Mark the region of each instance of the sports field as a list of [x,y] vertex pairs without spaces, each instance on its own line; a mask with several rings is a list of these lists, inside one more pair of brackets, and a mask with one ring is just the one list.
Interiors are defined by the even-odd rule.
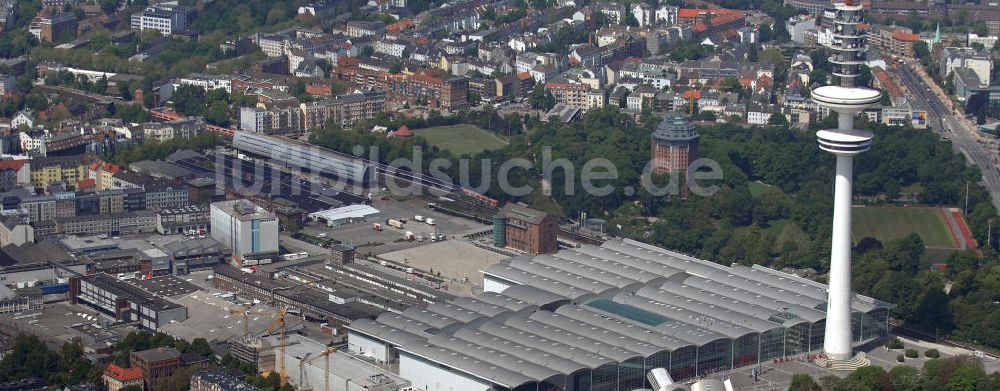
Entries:
[[502,148],[508,143],[496,135],[475,126],[474,125],[462,125],[455,125],[443,126],[420,129],[413,131],[418,135],[424,137],[430,144],[449,151],[456,156],[460,156],[467,153],[473,155],[482,151]]
[[949,228],[948,223],[942,215],[940,208],[924,207],[854,207],[852,215],[852,234],[854,243],[866,237],[873,237],[884,243],[906,236],[912,233],[917,233],[928,248],[957,248],[957,243]]

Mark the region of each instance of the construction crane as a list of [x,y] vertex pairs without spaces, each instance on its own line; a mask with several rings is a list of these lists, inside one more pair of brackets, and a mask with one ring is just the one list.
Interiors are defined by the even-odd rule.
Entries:
[[303,389],[309,389],[308,378],[304,371],[304,366],[312,362],[321,357],[325,357],[324,387],[324,391],[330,391],[329,381],[330,365],[330,360],[329,356],[337,351],[337,349],[328,347],[315,356],[304,359],[300,361],[300,379],[302,379]]
[[244,306],[241,308],[233,308],[229,309],[229,313],[233,315],[239,315],[243,317],[243,325],[244,331],[243,335],[244,339],[248,338],[249,334],[249,325],[248,320],[249,314],[249,310],[248,306]]
[[274,319],[271,324],[267,326],[266,332],[271,335],[276,331],[280,330],[279,339],[279,349],[277,369],[278,369],[280,382],[283,386],[287,379],[285,368],[285,362],[284,358],[285,354],[285,343],[286,325],[285,318],[287,314],[287,307],[283,306],[273,315]]

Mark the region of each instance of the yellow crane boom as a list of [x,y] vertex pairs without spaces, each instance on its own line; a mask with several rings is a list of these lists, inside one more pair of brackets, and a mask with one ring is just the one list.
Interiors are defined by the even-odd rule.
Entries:
[[329,382],[329,375],[330,369],[329,356],[337,351],[337,349],[328,347],[315,356],[303,359],[300,363],[300,376],[302,379],[303,389],[308,389],[307,377],[305,375],[303,369],[305,365],[310,363],[321,357],[325,358],[324,387],[324,391],[330,391]]

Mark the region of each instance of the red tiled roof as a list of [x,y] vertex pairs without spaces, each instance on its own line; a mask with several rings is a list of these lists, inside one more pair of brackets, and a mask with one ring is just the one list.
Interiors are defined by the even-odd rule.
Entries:
[[107,366],[105,370],[105,375],[122,382],[142,379],[142,371],[138,368],[124,368],[112,363]]
[[678,18],[685,19],[693,19],[698,17],[702,11],[698,9],[680,9],[678,12]]
[[695,100],[701,99],[701,91],[695,90],[688,90],[683,93],[683,98],[686,99],[697,99]]
[[20,169],[23,165],[29,161],[27,160],[0,160],[0,170],[5,170],[10,169],[15,171]]
[[77,189],[87,189],[96,187],[96,179],[90,178],[86,179],[85,179],[78,181],[77,185]]
[[399,129],[394,132],[394,136],[399,137],[412,137],[413,133],[408,126],[404,125],[402,125]]
[[919,40],[919,35],[915,34],[906,33],[902,31],[897,31],[892,32],[892,38],[896,40],[904,41],[909,42],[915,42]]
[[519,72],[521,73],[517,73],[517,77],[519,80],[523,80],[532,79],[532,77],[530,73],[528,72]]

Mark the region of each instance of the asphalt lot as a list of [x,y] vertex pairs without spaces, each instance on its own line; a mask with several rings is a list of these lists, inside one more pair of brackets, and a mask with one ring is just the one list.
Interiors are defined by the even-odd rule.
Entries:
[[[444,234],[449,240],[459,238],[468,233],[481,230],[487,226],[464,219],[440,213],[426,208],[427,201],[417,198],[408,198],[399,200],[393,199],[386,200],[376,199],[372,206],[380,211],[382,222],[386,219],[407,219],[403,229],[397,229],[383,224],[382,231],[373,231],[371,222],[348,224],[330,228],[320,223],[308,222],[301,232],[315,236],[325,234],[327,238],[358,246],[358,252],[371,252],[376,255],[432,244],[428,239],[422,242],[402,240],[408,230],[416,235],[428,238],[431,233]],[[435,219],[436,225],[432,226],[412,219],[416,215]],[[376,243],[373,247],[365,245],[370,243]]]
[[479,248],[460,238],[459,240],[448,240],[423,246],[381,254],[380,258],[428,272],[440,273],[441,277],[453,281],[452,286],[467,281],[473,289],[478,288],[477,292],[481,291],[483,283],[483,277],[480,271],[485,267],[499,262],[507,257],[498,253]]

